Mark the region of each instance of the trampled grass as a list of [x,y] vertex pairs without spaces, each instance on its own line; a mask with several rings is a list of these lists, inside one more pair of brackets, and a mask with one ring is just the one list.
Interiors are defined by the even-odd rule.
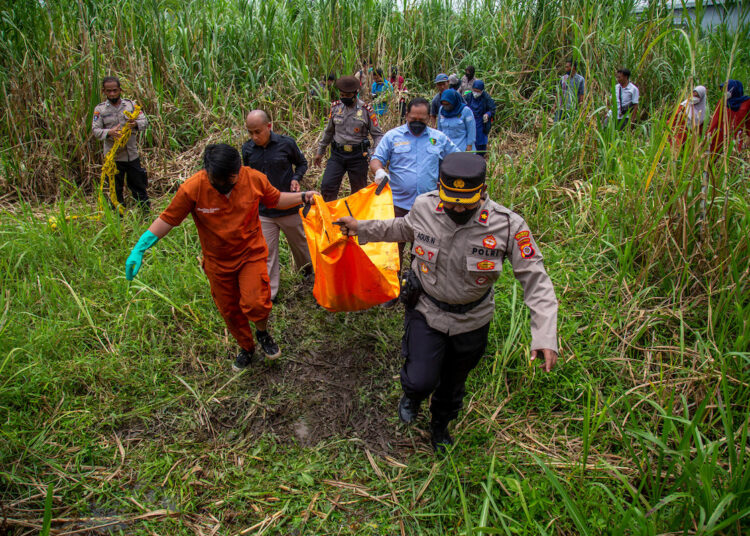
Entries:
[[[714,104],[718,94],[713,84],[728,75],[748,81],[747,32],[703,34],[696,26],[677,30],[657,7],[638,20],[624,2],[471,3],[429,2],[397,9],[379,2],[187,2],[116,0],[2,7],[2,100],[0,159],[4,202],[0,229],[0,533],[236,534],[744,534],[750,530],[748,443],[750,397],[749,174],[747,152],[720,158],[705,176],[701,149],[674,154],[664,144],[667,119],[692,82],[707,84]],[[149,112],[153,124],[143,141],[159,209],[167,203],[175,184],[195,169],[207,140],[240,141],[243,110],[258,105],[271,108],[277,128],[295,134],[309,156],[325,119],[305,84],[329,70],[352,70],[357,59],[367,54],[384,66],[397,61],[414,91],[432,94],[429,81],[436,71],[476,62],[500,108],[489,162],[491,196],[524,216],[538,238],[560,301],[561,362],[552,374],[543,374],[528,362],[528,312],[509,268],[496,285],[496,311],[486,356],[469,380],[465,409],[453,427],[457,445],[448,458],[436,458],[429,450],[424,417],[411,429],[398,423],[401,312],[378,308],[361,313],[330,314],[316,306],[305,283],[286,264],[271,327],[284,352],[281,362],[233,375],[227,358],[236,348],[216,311],[198,261],[200,250],[193,224],[186,222],[150,251],[136,281],[124,279],[123,259],[148,223],[132,213],[89,221],[100,147],[87,133],[101,75],[113,69]],[[579,120],[553,126],[547,121],[556,71],[571,51],[583,58],[591,95]],[[599,128],[614,66],[630,65],[644,97],[643,118],[627,135]],[[320,170],[310,170],[307,187],[315,186]]]

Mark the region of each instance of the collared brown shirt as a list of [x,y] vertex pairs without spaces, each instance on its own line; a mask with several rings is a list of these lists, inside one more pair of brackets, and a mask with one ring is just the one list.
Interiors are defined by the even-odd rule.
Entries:
[[[133,112],[135,104],[132,100],[122,98],[117,106],[113,105],[107,100],[96,106],[94,111],[92,128],[94,136],[98,139],[104,141],[104,151],[105,157],[113,147],[115,139],[107,137],[108,130],[124,124],[129,120],[123,112]],[[115,160],[121,162],[132,161],[139,157],[137,145],[137,132],[145,130],[149,124],[145,114],[142,111],[136,119],[136,124],[125,147],[121,148],[115,156]]]
[[[530,311],[531,318],[532,350],[545,348],[557,351],[557,317],[558,305],[552,283],[544,267],[542,255],[526,223],[522,217],[490,199],[485,199],[470,222],[464,225],[457,225],[445,214],[437,191],[419,195],[408,215],[390,220],[367,220],[359,222],[359,241],[395,241],[412,242],[412,268],[419,278],[425,292],[438,300],[452,304],[465,304],[482,298],[500,276],[505,258],[509,260],[516,278],[523,286],[525,302]],[[420,297],[416,309],[424,315],[429,326],[450,335],[464,333],[479,328],[492,320],[494,313],[494,297],[491,291],[486,299],[467,313],[449,313],[440,309],[424,295]]]
[[324,154],[327,146],[333,141],[341,145],[357,145],[367,139],[368,135],[372,136],[373,143],[372,150],[376,147],[384,135],[378,123],[377,116],[371,106],[357,98],[356,105],[349,107],[338,101],[332,103],[329,120],[322,137],[317,152],[318,156]]

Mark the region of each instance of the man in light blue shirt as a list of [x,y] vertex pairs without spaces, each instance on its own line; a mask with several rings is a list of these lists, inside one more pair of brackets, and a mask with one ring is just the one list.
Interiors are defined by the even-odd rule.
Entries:
[[[371,160],[370,167],[375,174],[375,181],[380,183],[384,177],[388,177],[393,195],[395,217],[403,217],[409,212],[417,196],[437,189],[440,163],[446,155],[460,150],[446,135],[439,131],[428,127],[430,104],[426,99],[418,97],[411,100],[407,106],[406,123],[387,132],[379,143]],[[387,164],[388,172],[384,171]]]

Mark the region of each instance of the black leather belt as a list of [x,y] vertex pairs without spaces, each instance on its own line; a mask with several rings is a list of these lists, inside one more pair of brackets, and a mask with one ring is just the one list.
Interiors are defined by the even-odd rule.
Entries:
[[440,309],[446,312],[457,314],[462,314],[471,310],[483,302],[491,292],[491,288],[489,288],[485,294],[477,300],[464,304],[450,304],[437,299],[423,291],[424,295]]
[[349,144],[339,144],[333,140],[332,145],[335,150],[348,154],[367,151],[367,147],[365,143],[361,142],[355,145]]

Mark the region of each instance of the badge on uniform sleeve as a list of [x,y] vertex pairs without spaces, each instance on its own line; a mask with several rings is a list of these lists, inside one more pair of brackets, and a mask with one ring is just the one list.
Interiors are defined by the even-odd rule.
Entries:
[[535,254],[535,250],[531,244],[530,233],[529,231],[522,231],[517,233],[514,237],[517,242],[519,250],[521,254],[522,258],[527,259],[533,257]]
[[429,271],[429,269],[426,263],[422,262],[421,264],[420,262],[420,268],[421,272],[427,274]]
[[489,279],[488,277],[484,276],[480,276],[475,279],[475,283],[478,285],[484,285]]
[[480,213],[478,220],[481,223],[486,224],[488,221],[489,216],[489,212],[487,209],[483,209]]
[[100,112],[96,111],[95,111],[93,115],[93,121],[94,123],[98,120],[100,116]]
[[429,138],[429,140],[432,145],[436,145],[436,141],[438,141],[434,138]]
[[492,270],[495,266],[495,262],[487,260],[482,260],[484,261],[479,261],[476,265],[477,270],[483,270],[481,271]]
[[495,249],[497,242],[494,236],[492,235],[488,235],[488,236],[484,238],[482,243],[485,248],[491,249]]

